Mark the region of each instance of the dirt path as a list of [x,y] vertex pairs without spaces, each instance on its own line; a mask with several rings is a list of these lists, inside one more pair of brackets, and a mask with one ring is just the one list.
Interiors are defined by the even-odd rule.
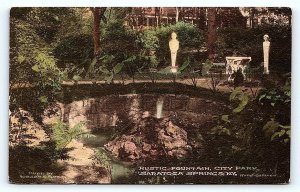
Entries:
[[62,174],[62,183],[76,183],[85,184],[92,183],[96,184],[101,183],[110,183],[111,181],[105,168],[98,166],[93,164],[93,160],[92,158],[95,153],[93,149],[83,146],[83,143],[77,140],[72,140],[67,146],[67,148],[71,148],[74,150],[69,151],[68,154],[70,158],[66,160],[59,160],[58,163],[65,167],[65,171]]
[[[196,79],[197,83],[197,87],[200,87],[212,90],[212,83],[210,78],[198,78],[200,79]],[[217,86],[217,91],[219,91],[225,93],[231,92],[235,89],[233,87],[229,87],[228,85],[225,85],[221,84]],[[261,88],[260,86],[252,87],[252,91],[248,88],[243,86],[242,89],[247,89],[246,91],[249,95],[253,96],[253,93],[258,93],[258,92]],[[177,79],[176,82],[189,85],[192,85],[192,83],[190,79]],[[86,84],[87,85],[93,84],[93,83],[92,81],[88,80],[81,80],[76,83],[80,85]],[[172,80],[157,80],[156,83],[172,83]],[[135,83],[144,83],[151,82],[151,80],[135,80]],[[63,84],[66,85],[75,85],[74,81],[63,81]],[[125,80],[124,82],[125,86],[127,84],[133,83],[132,80]],[[120,80],[114,80],[115,84],[122,84],[124,83]],[[105,84],[105,81],[96,81],[94,83],[99,84]]]
[[[212,89],[211,80],[208,78],[198,78],[200,79],[196,79],[197,83],[197,87],[200,87],[208,89]],[[82,84],[90,85],[95,83],[96,84],[105,84],[106,82],[102,80],[100,81],[94,81],[94,82],[90,80],[82,80],[77,82],[78,85],[84,85]],[[225,93],[232,92],[233,90],[233,88],[225,85],[218,85],[217,87],[217,91],[223,92]],[[177,79],[176,82],[185,84],[190,85],[192,85],[192,83],[190,79]],[[24,87],[33,87],[29,84],[24,83],[26,84],[22,85],[13,85],[11,86],[13,90],[14,89]],[[247,92],[251,95],[254,93],[252,92],[256,93],[262,88],[258,86],[259,87],[255,87],[251,88],[253,89],[252,91],[248,90]],[[70,86],[75,85],[75,82],[71,80],[67,81],[63,81],[62,84],[64,85],[68,85]],[[156,80],[156,83],[172,83],[172,80]],[[144,83],[151,82],[151,80],[137,80],[139,79],[135,80],[135,83]],[[127,84],[133,83],[132,80],[124,80],[124,84],[126,85]],[[119,80],[115,80],[114,83],[117,84],[123,84],[123,81]]]

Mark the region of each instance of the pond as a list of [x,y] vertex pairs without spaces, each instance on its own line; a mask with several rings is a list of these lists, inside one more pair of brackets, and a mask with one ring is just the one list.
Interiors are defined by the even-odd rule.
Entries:
[[[108,155],[110,159],[111,173],[111,182],[114,183],[126,183],[125,181],[130,179],[130,178],[134,171],[133,165],[131,163],[125,162],[113,157],[110,155]],[[95,137],[82,138],[81,140],[86,146],[91,148],[94,150],[96,150],[100,148],[103,149],[105,144],[109,142],[113,137],[115,134],[113,130],[114,129],[107,129],[104,131],[94,131],[93,134]]]
[[[163,95],[153,94],[129,94],[125,95],[114,95],[77,101],[64,105],[63,116],[65,121],[75,125],[78,121],[87,120],[87,130],[88,128],[95,137],[83,138],[82,141],[85,145],[95,150],[99,149],[105,150],[110,161],[111,183],[140,183],[137,171],[138,167],[143,166],[174,166],[187,164],[191,165],[194,163],[187,163],[191,159],[203,159],[205,144],[203,136],[213,125],[212,117],[218,115],[228,110],[223,103],[184,95],[175,95],[167,94]],[[147,177],[147,183],[158,182],[152,177]]]

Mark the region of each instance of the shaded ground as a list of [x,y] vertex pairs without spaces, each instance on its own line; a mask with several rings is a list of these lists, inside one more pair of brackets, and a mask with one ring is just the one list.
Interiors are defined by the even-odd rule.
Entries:
[[93,157],[95,154],[94,150],[90,148],[82,145],[84,144],[77,140],[72,140],[67,146],[67,148],[71,148],[72,150],[68,152],[69,159],[63,160],[59,160],[58,163],[65,168],[61,175],[64,179],[60,183],[110,183],[110,178],[109,174],[105,168],[95,164]]
[[9,163],[9,179],[11,183],[91,183],[110,183],[110,175],[104,167],[94,162],[93,157],[95,154],[94,150],[88,147],[83,146],[82,142],[73,139],[64,149],[57,149],[55,143],[50,139],[51,131],[47,129],[47,126],[42,127],[39,123],[35,122],[33,116],[29,112],[19,108],[19,110],[12,112],[10,116]]

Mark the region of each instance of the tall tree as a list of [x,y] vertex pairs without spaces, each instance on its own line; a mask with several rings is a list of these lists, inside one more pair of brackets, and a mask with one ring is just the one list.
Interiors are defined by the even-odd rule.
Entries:
[[217,12],[216,8],[208,8],[208,27],[207,42],[208,58],[213,61],[215,53],[214,49],[214,45],[216,41],[217,37],[217,33],[216,18],[216,12]]

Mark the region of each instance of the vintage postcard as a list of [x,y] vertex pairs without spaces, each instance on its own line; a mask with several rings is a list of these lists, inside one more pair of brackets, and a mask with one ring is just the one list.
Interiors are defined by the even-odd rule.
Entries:
[[288,184],[290,176],[291,102],[291,37],[292,13],[290,8],[282,7],[104,7],[62,8],[16,7],[10,9],[10,61],[9,148],[9,181],[14,184],[208,184]]

